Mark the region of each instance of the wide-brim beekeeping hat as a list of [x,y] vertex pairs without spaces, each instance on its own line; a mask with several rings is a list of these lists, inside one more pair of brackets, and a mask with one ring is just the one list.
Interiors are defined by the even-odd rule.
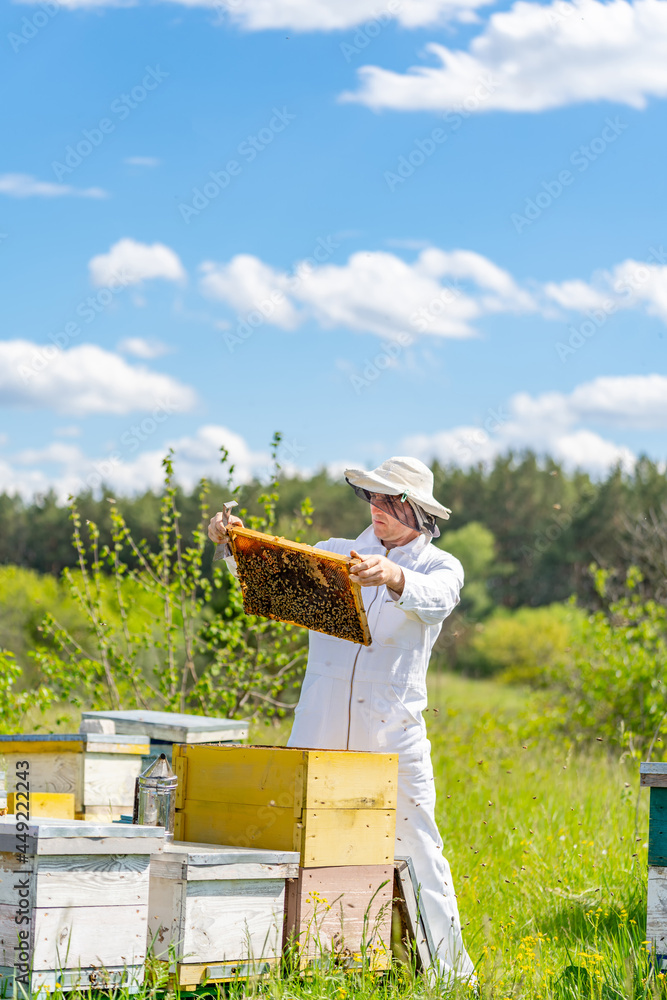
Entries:
[[410,457],[392,457],[373,470],[346,469],[344,475],[350,485],[370,492],[384,494],[390,496],[400,496],[412,501],[435,517],[448,519],[452,511],[438,502],[433,495],[434,477],[430,469],[418,459]]

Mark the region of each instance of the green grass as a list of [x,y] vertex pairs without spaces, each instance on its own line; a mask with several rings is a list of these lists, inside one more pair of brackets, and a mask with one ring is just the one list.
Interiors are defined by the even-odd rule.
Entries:
[[[476,681],[437,672],[430,681],[430,706],[427,715],[438,796],[437,817],[456,886],[466,946],[476,966],[483,997],[621,997],[663,996],[663,978],[651,973],[645,942],[648,810],[648,790],[639,790],[638,760],[599,741],[584,750],[558,735],[542,721],[531,693],[491,681]],[[259,742],[281,744],[287,730],[259,728],[252,735]]]
[[[638,760],[600,742],[584,750],[557,736],[541,721],[535,701],[528,692],[489,681],[474,681],[437,673],[432,677],[428,721],[438,794],[437,817],[456,886],[466,945],[476,966],[483,999],[536,998],[603,1000],[667,997],[663,976],[651,968],[645,941],[646,862],[648,791],[639,791]],[[321,970],[305,980],[293,974],[258,983],[232,985],[226,990],[237,998],[265,995],[275,1000],[363,1000],[395,1000],[414,995],[433,997],[443,992],[397,968],[390,976],[350,975],[335,969]],[[290,723],[253,727],[252,742],[278,745],[284,742]],[[472,996],[470,987],[456,987],[451,996]],[[144,989],[144,997],[156,996],[158,988]]]

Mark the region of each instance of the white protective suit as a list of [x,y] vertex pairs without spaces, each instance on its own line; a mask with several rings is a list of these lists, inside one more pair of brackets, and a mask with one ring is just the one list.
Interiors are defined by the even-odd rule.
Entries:
[[[373,644],[365,646],[311,631],[307,667],[288,747],[385,752],[399,752],[399,772],[395,856],[411,856],[421,888],[421,908],[427,918],[438,953],[439,973],[444,980],[472,978],[474,969],[463,945],[459,914],[449,866],[442,853],[443,845],[434,817],[435,787],[428,740],[422,713],[427,704],[426,675],[431,651],[444,620],[458,604],[464,574],[459,560],[434,546],[424,533],[407,544],[387,550],[369,526],[355,541],[335,537],[319,543],[316,547],[348,556],[353,548],[363,556],[381,554],[401,566],[406,581],[402,595],[392,595],[385,586],[361,588]],[[234,573],[233,559],[226,560]]]

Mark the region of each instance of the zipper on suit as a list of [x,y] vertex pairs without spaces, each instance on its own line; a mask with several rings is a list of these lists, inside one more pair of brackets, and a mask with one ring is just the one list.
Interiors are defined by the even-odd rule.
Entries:
[[[362,647],[360,644],[354,660],[350,683],[350,690],[348,708],[348,721],[346,745],[346,750],[349,750],[349,746],[351,730],[351,710],[353,694],[353,688],[357,663]],[[378,586],[374,597],[366,612],[367,616],[379,594],[380,586]],[[385,549],[385,557],[388,557],[389,549]]]

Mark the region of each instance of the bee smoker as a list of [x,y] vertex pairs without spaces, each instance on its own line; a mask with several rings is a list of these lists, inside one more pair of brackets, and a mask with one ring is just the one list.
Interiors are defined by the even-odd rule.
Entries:
[[136,778],[133,814],[133,823],[154,826],[165,827],[165,841],[173,840],[175,809],[175,796],[178,779],[171,768],[165,754],[161,753],[159,757],[152,763]]

